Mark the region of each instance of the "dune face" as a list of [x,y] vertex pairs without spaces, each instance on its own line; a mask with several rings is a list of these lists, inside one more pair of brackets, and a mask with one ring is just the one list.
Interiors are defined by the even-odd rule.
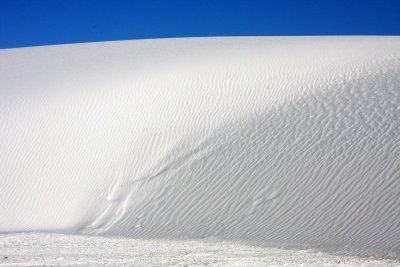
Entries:
[[202,38],[126,41],[0,50],[0,232],[39,231],[117,235],[141,238],[201,238],[210,237],[264,242],[277,245],[305,246],[400,257],[400,37],[247,37],[243,38]]

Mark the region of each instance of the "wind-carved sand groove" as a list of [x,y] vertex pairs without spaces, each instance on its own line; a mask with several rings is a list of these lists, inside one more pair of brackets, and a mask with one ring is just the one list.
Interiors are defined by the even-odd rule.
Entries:
[[0,50],[0,222],[0,231],[51,231],[75,233],[118,235],[142,238],[213,238],[263,242],[278,246],[300,246],[400,258],[400,37],[247,37],[243,38],[199,38],[129,41]]

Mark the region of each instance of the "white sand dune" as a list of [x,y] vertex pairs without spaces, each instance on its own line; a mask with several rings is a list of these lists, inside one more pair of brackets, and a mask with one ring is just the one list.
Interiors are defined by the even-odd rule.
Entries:
[[243,38],[202,38],[147,40],[65,45],[0,50],[0,232],[45,231],[66,233],[114,235],[141,238],[213,238],[259,242],[279,246],[296,246],[400,258],[400,37],[247,37]]

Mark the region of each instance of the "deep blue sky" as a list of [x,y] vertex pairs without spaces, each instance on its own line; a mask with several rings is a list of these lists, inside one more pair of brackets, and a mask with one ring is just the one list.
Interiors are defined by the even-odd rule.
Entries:
[[154,38],[212,36],[251,36],[274,35],[400,35],[400,0],[266,0],[170,0],[144,0],[140,1],[116,0],[0,0],[0,48],[6,48],[84,42]]

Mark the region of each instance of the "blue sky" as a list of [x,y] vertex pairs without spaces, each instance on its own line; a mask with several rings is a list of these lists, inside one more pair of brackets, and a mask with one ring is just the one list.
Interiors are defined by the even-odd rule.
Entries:
[[140,1],[112,0],[0,0],[0,48],[6,48],[99,41],[178,37],[223,36],[257,36],[280,35],[400,35],[400,0],[235,0],[144,0]]

